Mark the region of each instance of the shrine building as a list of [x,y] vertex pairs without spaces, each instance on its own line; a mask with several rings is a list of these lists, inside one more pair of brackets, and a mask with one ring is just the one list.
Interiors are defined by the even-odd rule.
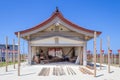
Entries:
[[[56,8],[56,9],[53,13],[48,19],[33,27],[22,31],[18,31],[20,32],[20,37],[27,41],[28,43],[28,63],[31,64],[37,64],[46,63],[55,62],[66,61],[73,62],[77,64],[83,65],[87,65],[87,42],[92,39],[94,38],[94,34],[95,30],[86,29],[86,28],[79,26],[70,21],[64,17],[60,11]],[[97,31],[96,32],[98,37],[101,33],[102,32]],[[18,33],[19,32],[15,32],[16,36]]]

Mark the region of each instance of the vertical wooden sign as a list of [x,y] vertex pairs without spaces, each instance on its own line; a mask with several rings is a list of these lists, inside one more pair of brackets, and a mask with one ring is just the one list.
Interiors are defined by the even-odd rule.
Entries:
[[6,73],[8,70],[8,37],[6,37],[6,48],[5,52],[6,52],[5,56],[6,64]]
[[18,76],[20,76],[20,32],[18,32]]
[[94,77],[96,77],[96,32],[94,32]]
[[108,73],[110,73],[110,38],[108,36]]

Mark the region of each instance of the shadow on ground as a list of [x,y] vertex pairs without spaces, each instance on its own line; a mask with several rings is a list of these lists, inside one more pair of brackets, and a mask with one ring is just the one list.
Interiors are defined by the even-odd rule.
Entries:
[[33,73],[23,74],[20,76],[25,76],[29,75],[36,74],[34,71]]

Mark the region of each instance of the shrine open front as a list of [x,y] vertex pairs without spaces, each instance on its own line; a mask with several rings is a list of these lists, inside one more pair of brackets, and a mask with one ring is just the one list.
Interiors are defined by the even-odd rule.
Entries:
[[[80,58],[84,57],[81,55],[83,55],[82,51],[83,53],[82,47],[80,47],[81,49],[82,50],[78,51],[79,49],[79,47],[73,47],[75,46],[71,47],[47,47],[33,46],[32,49],[32,64],[44,64],[52,62],[61,62],[66,61],[78,64],[80,61],[77,61],[78,56],[82,57]],[[80,52],[80,55],[78,55],[79,53],[78,52]]]

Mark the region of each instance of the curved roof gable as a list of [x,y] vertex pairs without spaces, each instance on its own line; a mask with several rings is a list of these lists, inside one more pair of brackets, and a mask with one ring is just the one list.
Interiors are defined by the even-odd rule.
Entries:
[[[82,27],[75,24],[63,17],[63,16],[59,10],[57,8],[55,12],[54,12],[50,18],[43,22],[39,24],[38,25],[28,29],[22,31],[18,31],[21,33],[19,34],[24,34],[38,29],[42,27],[50,22],[55,18],[57,17],[61,19],[61,20],[67,24],[68,24],[74,28],[76,28],[76,29],[84,31],[90,33],[94,33],[95,31],[94,30],[90,30]],[[97,31],[96,31],[98,36],[99,34],[100,36],[101,32]],[[16,36],[18,32],[15,32]]]

